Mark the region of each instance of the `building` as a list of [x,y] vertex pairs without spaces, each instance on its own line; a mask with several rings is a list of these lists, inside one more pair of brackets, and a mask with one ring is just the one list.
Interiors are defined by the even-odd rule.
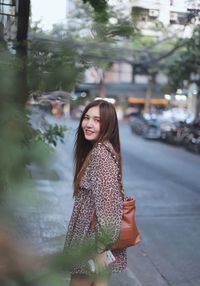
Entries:
[[[196,9],[200,8],[200,0],[130,0],[123,4],[119,1],[111,1],[111,3],[117,7],[121,4],[120,9],[123,10],[127,17],[133,15],[137,20],[137,25],[144,36],[148,36],[157,39],[165,37],[167,32],[169,37],[174,34],[174,33],[180,37],[190,37],[193,29],[193,25],[184,26],[187,24],[189,12],[187,8]],[[120,62],[114,62],[111,66],[109,70],[104,73],[104,81],[109,83],[122,82],[135,82],[144,84],[148,82],[148,77],[144,74],[134,74],[133,66],[131,64]],[[86,82],[91,83],[96,83],[100,81],[102,72],[93,69],[91,69],[86,72]],[[155,79],[157,83],[162,85],[167,83],[167,77],[163,74],[158,74]]]
[[159,21],[165,25],[174,24],[180,24],[180,25],[184,24],[185,19],[187,15],[187,8],[186,1],[182,0],[155,0],[151,1],[145,0],[133,0],[135,1],[130,1],[132,4],[131,8],[133,13],[135,9],[135,11],[141,12],[140,21],[146,23],[152,23],[156,21]]
[[128,2],[129,4],[129,13],[136,17],[138,21],[138,26],[141,30],[143,35],[159,37],[162,36],[161,28],[168,28],[168,32],[175,33],[179,32],[179,36],[183,37],[187,37],[191,35],[192,29],[185,31],[184,27],[188,21],[188,17],[189,13],[188,8],[193,9],[200,9],[200,0],[133,0]]

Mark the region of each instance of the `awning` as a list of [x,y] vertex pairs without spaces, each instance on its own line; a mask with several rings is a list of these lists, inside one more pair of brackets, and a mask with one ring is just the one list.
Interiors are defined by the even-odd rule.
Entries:
[[[150,104],[155,105],[167,105],[168,103],[169,102],[165,99],[163,98],[157,99],[159,98],[153,98],[150,100]],[[143,98],[130,97],[129,99],[128,97],[128,102],[132,104],[143,104],[145,103],[145,99]]]

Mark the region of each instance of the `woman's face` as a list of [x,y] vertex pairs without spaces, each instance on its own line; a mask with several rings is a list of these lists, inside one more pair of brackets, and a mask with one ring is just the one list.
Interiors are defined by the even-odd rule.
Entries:
[[94,141],[98,138],[100,131],[100,111],[99,106],[93,106],[95,107],[91,107],[85,114],[82,121],[81,126],[83,130],[84,134],[86,140],[93,141]]

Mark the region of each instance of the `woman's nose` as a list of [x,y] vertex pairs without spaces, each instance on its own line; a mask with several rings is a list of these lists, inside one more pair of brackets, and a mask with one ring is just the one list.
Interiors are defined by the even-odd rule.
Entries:
[[90,127],[94,126],[93,125],[93,120],[91,119],[90,118],[87,122],[87,126]]

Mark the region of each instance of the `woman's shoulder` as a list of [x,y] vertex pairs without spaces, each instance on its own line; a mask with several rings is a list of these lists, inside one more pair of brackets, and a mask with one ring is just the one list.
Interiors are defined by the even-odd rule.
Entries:
[[108,152],[108,151],[104,143],[100,142],[99,142],[95,144],[92,150],[92,155],[98,155],[96,154],[100,155],[102,152],[103,154]]
[[106,142],[99,142],[93,147],[92,154],[91,154],[93,158],[101,158],[106,159],[110,157],[110,158],[114,156],[115,152],[114,153],[114,149],[112,145],[109,141],[104,141]]

